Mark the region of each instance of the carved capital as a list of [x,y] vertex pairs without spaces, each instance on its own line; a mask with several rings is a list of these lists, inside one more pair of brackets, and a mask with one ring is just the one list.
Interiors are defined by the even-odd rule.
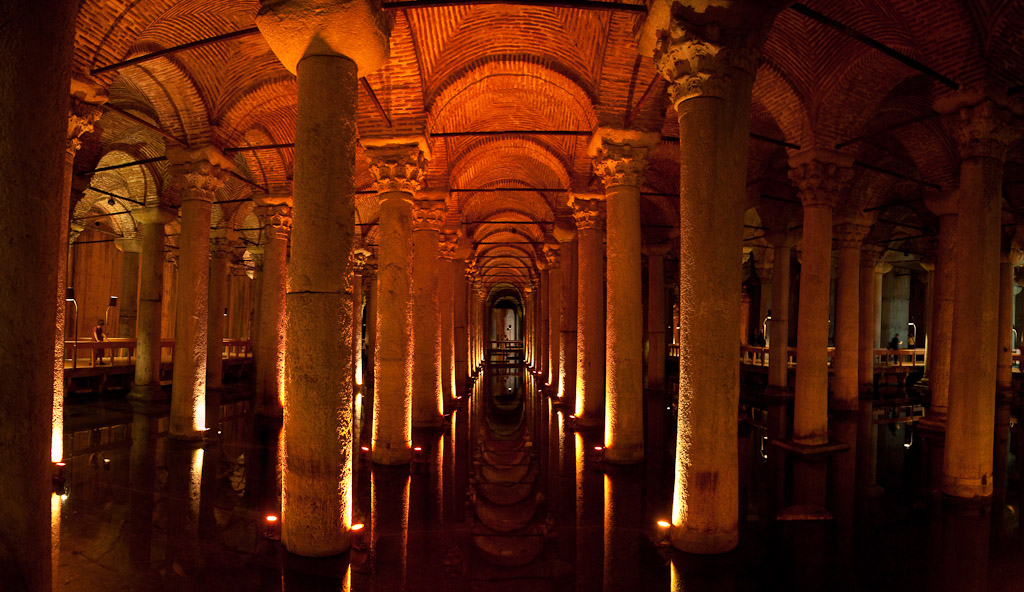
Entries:
[[290,234],[292,226],[292,206],[288,203],[276,203],[278,204],[260,205],[255,210],[257,216],[261,222],[267,239],[276,238],[283,238],[287,239]]
[[597,199],[583,199],[573,195],[572,205],[573,209],[573,216],[578,230],[586,230],[599,229],[603,226],[604,213],[601,205],[601,201]]
[[380,194],[396,192],[413,194],[422,188],[426,162],[430,157],[425,138],[419,137],[407,137],[409,138],[365,139],[361,141],[368,159],[370,172],[374,180],[372,188]]
[[170,145],[167,149],[167,158],[170,165],[169,171],[174,183],[180,187],[182,201],[195,200],[210,202],[214,200],[215,192],[223,186],[227,172],[233,169],[234,165],[228,158],[211,146],[199,148],[184,148]]
[[852,178],[853,174],[852,166],[853,158],[844,154],[826,151],[810,150],[790,157],[789,179],[797,186],[799,197],[804,207],[822,205],[834,208],[842,190]]
[[445,259],[454,260],[458,246],[458,235],[454,232],[443,232],[439,241],[439,246],[440,256]]
[[226,236],[221,236],[211,235],[210,240],[210,254],[212,258],[219,258],[227,257],[232,252],[232,246],[229,240]]
[[870,226],[853,222],[847,222],[836,225],[833,230],[833,236],[835,244],[839,248],[852,248],[859,249],[864,239],[870,231]]
[[1009,110],[1000,107],[990,100],[985,100],[979,104],[961,109],[957,114],[956,136],[962,158],[986,158],[1004,161],[1009,147],[1020,135],[1020,124]]
[[77,222],[71,222],[70,226],[69,237],[69,245],[73,244],[84,230],[85,226]]
[[738,45],[728,45],[723,40],[713,41],[710,36],[701,34],[689,23],[674,21],[669,30],[663,31],[655,51],[654,60],[659,73],[668,81],[668,92],[674,106],[678,107],[684,101],[698,97],[724,98],[727,86],[739,71],[750,77],[756,71],[761,53],[755,48]]
[[599,128],[594,134],[588,147],[588,154],[593,160],[595,174],[601,178],[606,188],[616,186],[626,186],[641,187],[648,164],[648,155],[651,147],[657,144],[660,139],[660,134],[610,128]]
[[81,136],[94,131],[96,123],[102,115],[103,111],[95,105],[73,96],[71,100],[71,108],[68,119],[68,128],[66,149],[68,154],[73,157],[81,146]]
[[349,258],[350,265],[354,273],[358,274],[362,274],[368,262],[372,256],[372,253],[368,250],[361,247],[356,247],[351,250]]
[[435,231],[440,232],[444,225],[444,202],[437,200],[415,200],[412,212],[412,224],[413,230]]
[[868,268],[876,268],[881,258],[885,251],[884,247],[877,245],[863,245],[861,249],[861,266]]
[[558,269],[560,266],[560,246],[556,243],[552,243],[543,245],[543,252],[547,265],[549,269]]

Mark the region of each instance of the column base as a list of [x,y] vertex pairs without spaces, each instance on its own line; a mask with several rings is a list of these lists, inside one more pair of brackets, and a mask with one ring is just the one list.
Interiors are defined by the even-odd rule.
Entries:
[[167,398],[159,385],[155,385],[134,385],[126,397],[129,402],[142,403],[151,403],[155,402],[166,401]]
[[623,446],[605,447],[603,451],[602,461],[607,463],[623,465],[641,463],[644,461],[644,451],[642,445]]
[[377,443],[375,442],[372,447],[371,456],[371,461],[375,464],[394,466],[397,465],[403,465],[411,463],[412,455],[411,444],[407,444],[400,448],[394,448],[389,444]]
[[179,442],[194,443],[202,443],[205,439],[206,431],[195,431],[182,434],[169,433],[168,438]]
[[684,524],[671,527],[670,540],[674,548],[688,553],[701,554],[719,554],[728,552],[738,547],[739,537],[738,528],[726,531],[718,531],[712,532],[687,528]]
[[941,491],[945,498],[956,498],[959,500],[976,501],[980,503],[989,503],[993,493],[993,484],[991,479],[965,478],[954,477],[943,474],[941,480]]

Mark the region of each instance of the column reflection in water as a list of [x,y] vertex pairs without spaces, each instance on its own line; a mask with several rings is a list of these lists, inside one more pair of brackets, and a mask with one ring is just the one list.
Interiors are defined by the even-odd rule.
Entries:
[[202,570],[202,558],[198,548],[198,527],[202,471],[204,456],[204,450],[188,443],[171,441],[168,450],[167,548],[166,570],[193,580]]
[[373,571],[371,590],[384,592],[397,592],[406,590],[410,479],[407,466],[393,467],[375,465],[370,476],[371,501],[370,544],[370,560]]
[[51,535],[51,558],[52,582],[61,582],[61,576],[59,568],[60,562],[60,549],[61,517],[62,503],[61,494],[54,492],[51,495],[50,515],[51,519],[50,523]]
[[429,578],[433,579],[444,558],[444,547],[441,536],[441,526],[443,522],[443,500],[444,496],[443,481],[443,434],[437,430],[427,430],[413,429],[414,454],[410,477],[409,494],[408,530],[413,534],[408,543],[409,554],[409,573],[416,575],[430,574]]
[[641,581],[639,544],[642,534],[643,467],[637,466],[630,467],[605,465],[604,486],[604,556],[603,571],[605,592],[628,591],[651,588]]
[[154,505],[154,484],[156,472],[157,441],[159,430],[159,416],[147,412],[147,406],[135,404],[132,425],[132,440],[130,454],[130,473],[128,550],[129,558],[134,568],[141,574],[151,572],[151,555]]
[[601,446],[603,442],[599,431],[588,431],[584,433],[578,432],[574,434],[575,456],[576,498],[576,532],[577,536],[576,557],[576,588],[578,592],[585,592],[602,589],[602,571],[593,568],[603,559],[603,505],[602,476],[596,467],[597,458],[594,450],[594,446]]
[[[938,592],[985,592],[998,589],[989,587],[988,576],[991,517],[987,506],[960,505],[954,502],[941,509],[941,552],[929,554],[932,561],[929,571],[934,578],[929,589]],[[1014,587],[1019,586],[1019,580]]]

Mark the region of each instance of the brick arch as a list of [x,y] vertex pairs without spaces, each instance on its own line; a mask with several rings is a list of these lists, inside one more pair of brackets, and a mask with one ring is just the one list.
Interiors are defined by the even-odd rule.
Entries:
[[[451,186],[458,188],[482,188],[490,186],[514,185],[545,188],[557,187],[568,188],[570,181],[569,173],[561,160],[541,144],[524,139],[501,138],[479,144],[460,158],[451,172]],[[476,193],[466,196],[466,204],[487,195],[497,195],[492,193]],[[556,207],[558,198],[543,196],[544,200],[552,210]]]
[[[147,205],[158,204],[166,163],[149,163],[95,173],[90,180],[91,185],[98,186],[105,183],[106,177],[113,177],[120,180],[126,191],[124,196]],[[105,146],[105,151],[96,163],[95,168],[124,164],[153,157],[153,147],[116,143],[110,143]]]
[[[105,218],[105,220],[115,232],[126,238],[132,238],[136,236],[136,226],[134,218],[129,212],[139,206],[126,201],[93,191],[86,191],[82,198],[76,203],[71,219],[82,219],[79,221],[89,229],[97,219],[93,218],[81,218],[94,214],[114,214]],[[114,205],[108,203],[112,198]]]
[[212,136],[207,105],[200,93],[192,77],[181,64],[172,57],[165,56],[139,64],[126,67],[119,70],[120,77],[129,78],[144,95],[154,110],[160,125],[166,130],[180,139],[193,144],[200,144],[209,140]]
[[478,131],[472,125],[486,117],[488,109],[496,111],[493,107],[496,103],[504,103],[503,97],[523,95],[526,103],[537,107],[542,116],[536,117],[521,108],[505,115],[509,125],[523,121],[522,126],[543,126],[536,129],[594,129],[598,121],[591,94],[571,78],[547,66],[520,58],[504,59],[495,57],[450,78],[426,103],[428,131]]
[[[236,158],[242,158],[246,168],[250,173],[251,178],[264,186],[272,189],[277,188],[287,187],[292,169],[292,157],[295,149],[274,149],[272,150],[246,151],[238,152]],[[244,139],[239,146],[249,146],[266,145],[276,143],[269,133],[261,126],[254,126],[245,132]]]
[[757,72],[753,87],[753,101],[768,113],[782,134],[780,139],[800,145],[814,145],[814,132],[810,117],[807,99],[798,89],[793,80],[784,73],[780,66],[766,56]]
[[[228,146],[243,142],[246,134],[253,126],[254,122],[263,116],[284,109],[293,113],[297,105],[297,85],[295,76],[283,76],[261,81],[243,90],[239,89],[224,98],[212,120],[216,130],[218,140]],[[294,116],[290,120],[292,127],[291,132],[286,135],[280,135],[272,132],[286,130],[273,130],[269,127],[265,128],[276,143],[286,143],[294,139]]]

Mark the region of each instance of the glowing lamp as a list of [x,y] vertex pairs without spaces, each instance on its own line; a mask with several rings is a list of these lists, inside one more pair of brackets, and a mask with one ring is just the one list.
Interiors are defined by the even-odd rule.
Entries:
[[103,466],[104,470],[109,470],[111,465],[111,460],[108,458],[104,458],[103,461]]
[[280,522],[278,516],[270,514],[265,517],[265,524],[264,537],[270,540],[280,540]]
[[602,446],[594,446],[594,450],[597,452],[602,452],[604,449],[604,447]]
[[365,525],[361,523],[356,523],[358,524],[353,524],[350,529],[352,532],[356,532],[360,531],[364,529]]
[[659,520],[656,522],[658,529],[658,546],[667,546],[670,544],[669,537],[669,533],[672,527],[671,523],[665,520]]
[[361,450],[364,452],[369,452],[370,450],[371,449],[367,446],[361,446]]
[[417,452],[421,452],[422,451],[422,447],[417,446],[412,449]]

